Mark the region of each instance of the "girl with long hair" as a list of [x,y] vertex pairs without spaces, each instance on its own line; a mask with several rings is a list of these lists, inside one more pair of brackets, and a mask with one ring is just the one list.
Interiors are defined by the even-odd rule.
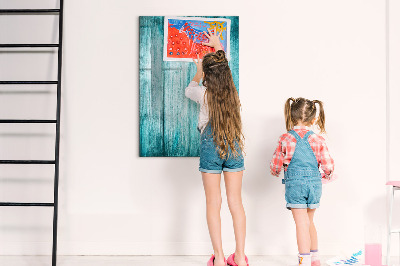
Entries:
[[[197,67],[197,71],[193,79],[185,90],[185,96],[200,104],[198,128],[201,133],[200,162],[200,167],[206,199],[206,215],[209,232],[214,252],[206,266],[220,266],[229,265],[248,266],[248,260],[244,253],[246,229],[246,219],[241,197],[242,181],[244,166],[244,161],[242,153],[243,147],[243,139],[239,96],[233,81],[232,76],[225,53],[222,48],[219,40],[221,33],[208,29],[208,33],[204,32],[210,41],[202,44],[215,48],[215,52],[207,54],[201,59],[193,60]],[[236,251],[225,260],[222,246],[220,209],[222,200],[220,186],[222,171],[224,175],[228,205],[232,216],[236,243]],[[202,85],[198,85],[202,79]]]

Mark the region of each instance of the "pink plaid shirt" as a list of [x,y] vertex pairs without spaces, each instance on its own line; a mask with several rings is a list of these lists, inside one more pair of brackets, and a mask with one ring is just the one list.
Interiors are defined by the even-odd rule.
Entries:
[[[295,137],[289,133],[284,133],[286,134],[281,135],[278,142],[278,146],[275,151],[272,159],[270,165],[271,174],[275,176],[279,176],[283,165],[285,171],[289,164],[294,153],[297,141]],[[325,141],[323,137],[316,134],[311,134],[308,139],[310,145],[315,155],[318,162],[318,165],[322,171],[322,178],[330,179],[332,176],[334,168],[334,162],[328,151]],[[292,129],[301,137],[305,137],[304,136],[310,129],[309,127],[301,126],[296,126]]]

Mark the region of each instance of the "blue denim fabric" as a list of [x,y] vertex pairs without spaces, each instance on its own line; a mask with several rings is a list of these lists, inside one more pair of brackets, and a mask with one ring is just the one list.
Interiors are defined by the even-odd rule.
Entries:
[[[223,171],[230,172],[238,172],[244,170],[244,159],[241,151],[239,151],[239,156],[234,157],[233,155],[227,156],[225,158],[221,158],[218,152],[212,136],[212,129],[208,124],[201,135],[200,156],[200,162],[199,171],[209,173],[214,173],[218,174]],[[229,148],[228,155],[231,151]]]
[[294,154],[284,174],[285,192],[286,206],[288,209],[295,208],[305,208],[314,209],[319,207],[320,200],[322,192],[322,188],[321,175],[319,171],[317,159],[308,141],[308,137],[314,133],[310,131],[302,138],[293,130],[288,132],[295,137],[297,141]]

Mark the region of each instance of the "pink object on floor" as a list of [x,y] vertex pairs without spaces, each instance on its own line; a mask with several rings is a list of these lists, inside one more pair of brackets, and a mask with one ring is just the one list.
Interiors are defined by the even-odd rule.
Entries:
[[396,187],[400,187],[400,181],[389,181],[385,184],[388,185],[395,186]]
[[337,174],[333,174],[331,178],[330,179],[322,178],[322,184],[326,184],[336,180],[338,178]]
[[214,261],[215,257],[214,254],[213,254],[207,263],[207,266],[214,266]]
[[312,261],[311,266],[321,266],[320,260],[315,260],[317,261]]
[[[235,260],[234,262],[235,253],[234,253],[230,255],[227,260],[227,265],[232,266],[238,266],[235,262]],[[245,256],[245,260],[247,264],[247,266],[249,266],[248,260],[247,256]]]
[[[215,256],[213,253],[212,255],[208,262],[207,261],[207,266],[214,266],[214,262]],[[227,262],[224,256],[224,261],[226,266],[227,264]]]
[[382,245],[379,243],[374,243],[370,244],[365,244],[365,263],[366,265],[375,266],[382,266]]

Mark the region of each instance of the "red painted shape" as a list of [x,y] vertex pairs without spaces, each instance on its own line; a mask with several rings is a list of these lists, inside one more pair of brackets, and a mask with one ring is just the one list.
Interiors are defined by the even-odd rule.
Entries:
[[[167,57],[172,58],[197,58],[197,54],[201,58],[206,54],[210,52],[214,52],[215,49],[205,45],[195,43],[186,35],[185,30],[187,27],[184,28],[184,31],[180,31],[177,29],[172,27],[168,27]],[[201,39],[205,41],[208,39],[202,34]]]

